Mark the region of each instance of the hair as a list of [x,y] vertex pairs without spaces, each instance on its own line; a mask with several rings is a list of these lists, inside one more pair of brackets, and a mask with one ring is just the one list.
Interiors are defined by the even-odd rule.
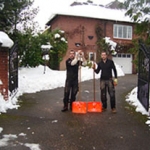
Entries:
[[70,50],[70,53],[74,53],[75,55],[75,51],[74,50]]
[[101,54],[104,53],[107,55],[109,54],[105,51],[102,51]]

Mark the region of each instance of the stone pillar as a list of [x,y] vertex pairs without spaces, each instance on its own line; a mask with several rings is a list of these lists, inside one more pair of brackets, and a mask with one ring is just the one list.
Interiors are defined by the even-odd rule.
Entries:
[[8,48],[0,47],[0,82],[1,80],[0,85],[0,92],[3,96],[5,100],[8,100],[8,92],[9,88],[8,90],[9,86],[9,79],[8,74],[9,76],[9,70],[8,65],[9,67],[9,60],[8,62],[9,55],[8,50],[9,50]]

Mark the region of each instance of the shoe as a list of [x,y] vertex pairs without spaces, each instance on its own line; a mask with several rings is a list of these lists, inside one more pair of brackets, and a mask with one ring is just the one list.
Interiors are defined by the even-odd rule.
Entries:
[[69,110],[67,109],[69,108],[65,107],[60,111],[65,112]]
[[112,113],[116,113],[117,112],[115,108],[113,108],[112,111]]

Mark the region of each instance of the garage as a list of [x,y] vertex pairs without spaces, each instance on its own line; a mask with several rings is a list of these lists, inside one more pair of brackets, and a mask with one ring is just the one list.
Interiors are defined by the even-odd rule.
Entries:
[[132,74],[132,54],[126,53],[118,53],[117,55],[113,56],[113,61],[120,66],[125,74]]

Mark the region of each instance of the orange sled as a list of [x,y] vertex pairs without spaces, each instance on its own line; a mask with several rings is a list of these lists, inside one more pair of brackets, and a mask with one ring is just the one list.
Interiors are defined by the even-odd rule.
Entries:
[[96,102],[95,99],[95,73],[93,69],[93,94],[94,100],[92,102],[88,102],[87,105],[87,111],[90,112],[102,112],[102,103],[100,102]]

